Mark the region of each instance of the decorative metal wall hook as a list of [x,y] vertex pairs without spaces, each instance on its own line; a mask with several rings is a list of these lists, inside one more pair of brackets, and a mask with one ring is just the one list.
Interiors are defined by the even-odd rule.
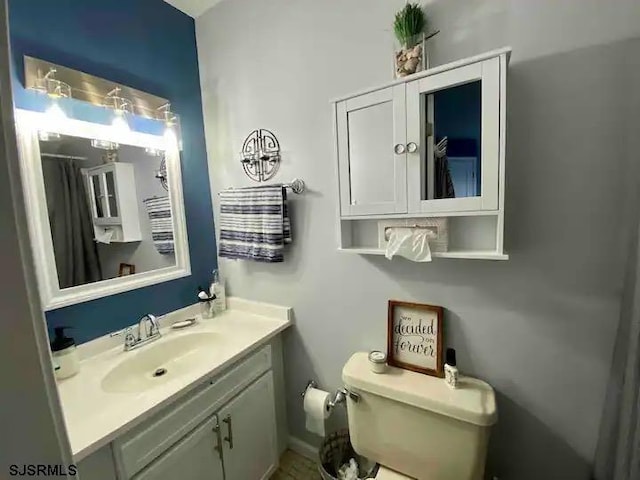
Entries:
[[169,190],[168,186],[167,171],[166,162],[166,158],[163,154],[160,164],[159,170],[155,174],[155,178],[159,179],[160,182],[163,188],[167,191]]
[[281,154],[279,142],[274,134],[270,131],[266,129],[257,129],[250,133],[243,143],[241,154],[241,162],[246,175],[253,180],[257,182],[263,182],[272,178],[277,172],[280,164]]

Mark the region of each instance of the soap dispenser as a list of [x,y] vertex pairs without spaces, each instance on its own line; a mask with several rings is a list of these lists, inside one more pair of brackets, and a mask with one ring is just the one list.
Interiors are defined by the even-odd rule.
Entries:
[[210,288],[210,295],[215,298],[214,301],[214,305],[215,313],[219,314],[226,310],[226,297],[225,286],[224,281],[220,275],[219,270],[215,269],[212,274],[212,282]]
[[54,339],[50,344],[52,353],[53,361],[56,366],[55,371],[55,375],[57,379],[62,379],[70,377],[76,374],[79,370],[80,364],[79,357],[74,339],[70,337],[65,336],[64,331],[71,327],[54,327],[55,334]]

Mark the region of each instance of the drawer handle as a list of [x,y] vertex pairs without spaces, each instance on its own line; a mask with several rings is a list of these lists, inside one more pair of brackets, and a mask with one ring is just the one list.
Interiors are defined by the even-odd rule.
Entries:
[[233,437],[232,424],[232,420],[230,415],[229,415],[223,419],[223,421],[227,426],[228,434],[225,438],[224,436],[224,441],[228,442],[230,450],[231,449],[233,449]]
[[212,430],[216,435],[216,444],[214,448],[215,451],[217,452],[219,457],[222,462],[223,460],[223,454],[222,441],[220,433],[220,427],[218,422],[216,418],[216,423]]

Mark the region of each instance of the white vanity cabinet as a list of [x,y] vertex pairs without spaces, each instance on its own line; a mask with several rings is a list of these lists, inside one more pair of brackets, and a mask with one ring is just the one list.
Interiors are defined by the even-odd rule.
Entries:
[[[379,233],[384,221],[402,219],[407,226],[420,225],[420,219],[446,217],[449,233],[448,251],[435,252],[435,257],[506,259],[503,248],[506,129],[506,74],[510,50],[505,48],[455,62],[412,75],[383,87],[335,100],[336,139],[339,191],[339,251],[365,254],[384,254]],[[397,222],[390,222],[387,226],[398,226]]]
[[134,478],[138,480],[205,480],[225,480],[222,460],[216,450],[218,441],[216,432],[219,427],[217,417],[214,415],[181,440],[155,462]]
[[277,468],[278,452],[276,431],[274,427],[274,418],[272,414],[275,408],[273,401],[274,395],[273,375],[269,372],[258,380],[219,411],[218,416],[223,441],[222,446],[226,480],[267,479],[266,475]]
[[111,242],[133,242],[142,240],[135,177],[134,165],[129,163],[116,162],[84,170],[94,230],[98,238],[107,232],[111,232]]
[[285,436],[280,412],[276,411],[276,397],[281,398],[274,386],[274,377],[281,378],[282,372],[279,339],[274,340],[238,362],[226,371],[206,381],[181,398],[177,399],[147,420],[116,438],[113,442],[82,460],[79,465],[80,477],[84,480],[242,480],[267,480],[277,468],[280,451],[279,437]]
[[94,452],[77,463],[78,475],[82,480],[119,480],[113,458],[113,453],[111,444],[109,444]]
[[275,423],[273,412],[275,411],[272,373],[268,372],[232,400],[218,412],[186,436],[133,479],[137,480],[235,480],[267,480],[277,467],[278,456]]

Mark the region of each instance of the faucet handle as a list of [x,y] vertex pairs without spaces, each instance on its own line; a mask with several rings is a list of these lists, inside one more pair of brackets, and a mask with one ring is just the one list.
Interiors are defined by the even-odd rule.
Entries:
[[125,350],[132,347],[137,343],[137,339],[133,333],[133,327],[129,327],[124,330],[124,338]]

